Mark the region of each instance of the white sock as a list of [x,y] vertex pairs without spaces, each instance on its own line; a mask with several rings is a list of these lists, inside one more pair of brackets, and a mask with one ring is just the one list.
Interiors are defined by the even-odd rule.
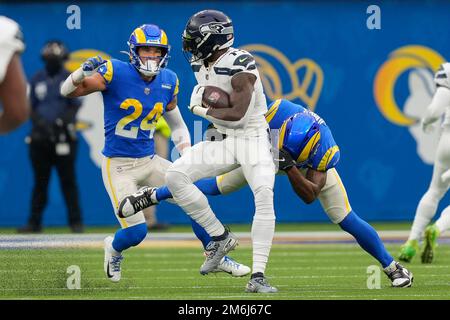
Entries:
[[449,206],[445,208],[441,214],[440,218],[436,221],[436,226],[441,234],[445,231],[449,230],[450,228],[450,206]]
[[259,272],[264,273],[267,264],[275,229],[275,217],[273,205],[273,190],[262,187],[260,191],[255,192],[255,206],[256,208],[255,217],[252,224],[251,232],[253,248],[253,258],[252,273],[256,273]]
[[439,201],[435,196],[431,195],[430,189],[425,194],[420,201],[418,206],[416,212],[411,231],[408,240],[420,240],[422,237],[425,229],[435,215]]
[[394,261],[392,261],[390,265],[385,268],[384,269],[385,272],[389,274],[390,273],[396,270],[397,268],[395,259]]
[[220,221],[216,217],[210,207],[206,197],[192,182],[185,174],[175,171],[168,171],[166,174],[166,180],[168,188],[172,192],[173,198],[180,207],[193,219],[200,225],[201,225],[210,236],[221,236],[225,231],[225,229]]

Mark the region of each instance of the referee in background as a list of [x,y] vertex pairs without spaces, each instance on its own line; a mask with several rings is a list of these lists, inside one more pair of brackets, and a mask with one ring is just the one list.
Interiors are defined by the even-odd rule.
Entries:
[[27,141],[29,145],[29,153],[34,173],[34,185],[31,204],[31,213],[27,225],[18,229],[19,233],[42,232],[42,215],[47,203],[48,189],[52,168],[55,167],[58,174],[61,187],[67,207],[68,215],[68,222],[72,232],[79,233],[83,232],[83,226],[78,197],[78,191],[76,181],[75,164],[77,147],[76,122],[76,115],[81,104],[79,100],[66,98],[60,95],[60,87],[69,74],[64,68],[64,62],[68,59],[69,53],[64,44],[59,41],[48,41],[41,51],[41,56],[45,64],[45,68],[37,73],[32,79],[30,85],[30,93],[32,129]]

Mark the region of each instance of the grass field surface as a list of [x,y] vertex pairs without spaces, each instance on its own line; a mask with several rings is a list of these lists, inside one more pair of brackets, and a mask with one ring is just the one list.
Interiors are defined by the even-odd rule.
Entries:
[[[0,249],[0,299],[121,299],[196,300],[299,299],[450,299],[450,246],[447,241],[438,247],[437,255],[434,264],[426,265],[420,263],[420,257],[416,256],[412,263],[404,265],[414,273],[415,280],[412,288],[399,289],[390,287],[390,282],[379,268],[381,278],[380,289],[368,289],[368,266],[378,266],[377,262],[354,243],[326,244],[273,244],[269,264],[266,273],[271,284],[278,287],[279,293],[266,295],[245,293],[244,288],[248,278],[234,278],[224,273],[220,273],[203,276],[199,275],[199,268],[203,260],[202,250],[198,244],[182,247],[161,245],[137,247],[126,251],[123,263],[122,280],[118,283],[112,283],[106,279],[103,270],[103,250],[100,246],[92,248],[40,248],[18,249],[13,247]],[[79,267],[81,274],[80,289],[71,290],[67,289],[67,279],[72,275],[66,272],[71,265]],[[245,243],[232,252],[232,256],[239,261],[251,265],[251,247]],[[386,248],[396,256],[400,243],[389,243]]]

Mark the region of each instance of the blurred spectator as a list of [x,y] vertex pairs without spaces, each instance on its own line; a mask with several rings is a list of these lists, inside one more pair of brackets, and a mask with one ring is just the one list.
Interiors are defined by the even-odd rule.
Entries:
[[84,232],[78,198],[75,169],[75,165],[77,146],[77,138],[75,125],[77,112],[81,104],[79,100],[66,98],[60,95],[60,87],[70,73],[64,69],[64,63],[68,58],[68,50],[61,41],[48,41],[41,51],[41,56],[45,64],[45,69],[38,72],[31,81],[30,97],[32,109],[31,117],[32,121],[31,135],[26,139],[29,144],[30,157],[34,173],[34,187],[32,196],[31,213],[28,224],[17,231],[22,232],[41,232],[42,215],[47,203],[47,194],[52,168],[55,167],[59,176],[60,184],[67,207],[69,224],[72,231],[77,233]]
[[[158,120],[156,127],[154,135],[155,149],[156,154],[165,159],[168,159],[169,151],[169,140],[171,133],[170,129],[163,117]],[[146,220],[148,230],[163,230],[167,229],[170,225],[163,223],[159,223],[157,218],[156,211],[156,206],[152,206],[143,210],[144,215]]]
[[23,51],[25,47],[19,25],[12,20],[0,15],[0,104],[3,110],[0,113],[0,133],[6,133],[14,129],[27,120],[29,116],[29,103],[26,94],[26,82],[20,58],[20,55]]

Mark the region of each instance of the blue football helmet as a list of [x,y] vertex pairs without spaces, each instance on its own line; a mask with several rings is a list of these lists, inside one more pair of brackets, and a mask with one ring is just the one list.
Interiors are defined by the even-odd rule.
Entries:
[[[158,74],[161,68],[166,67],[168,62],[170,49],[166,33],[156,25],[150,24],[144,24],[135,29],[130,36],[129,40],[127,43],[129,47],[129,55],[131,64],[142,74],[145,76],[153,76]],[[137,53],[139,47],[143,47],[144,46],[157,47],[162,49],[162,54],[160,57],[146,58],[144,63]]]
[[319,124],[313,116],[306,112],[301,113],[297,113],[286,120],[281,127],[280,132],[278,147],[280,150],[282,148],[288,152],[296,162],[300,165],[307,163],[308,159],[314,152],[320,139],[320,128]]

